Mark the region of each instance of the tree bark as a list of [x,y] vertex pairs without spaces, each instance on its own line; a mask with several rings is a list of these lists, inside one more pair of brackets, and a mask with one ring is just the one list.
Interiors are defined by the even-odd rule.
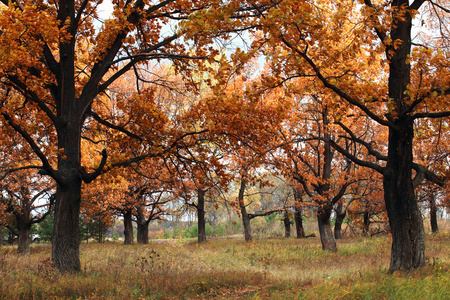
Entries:
[[322,249],[333,252],[337,252],[337,247],[336,243],[331,226],[330,222],[330,218],[332,209],[332,206],[328,204],[323,204],[319,209],[317,215],[319,230],[322,247]]
[[[425,247],[423,222],[420,210],[414,194],[412,171],[413,155],[414,119],[404,111],[410,108],[406,103],[408,97],[405,93],[411,81],[411,69],[408,57],[411,52],[411,39],[412,17],[408,12],[400,18],[395,16],[395,12],[391,33],[392,41],[400,40],[402,42],[397,49],[388,48],[389,60],[389,97],[394,103],[394,115],[390,116],[394,125],[389,127],[388,156],[383,178],[384,194],[385,203],[392,235],[392,247],[390,268],[391,272],[398,270],[409,270],[425,266]],[[403,6],[408,7],[410,1],[404,0],[395,0],[392,5],[396,8]]]
[[71,273],[81,271],[81,266],[79,256],[80,235],[79,232],[79,218],[81,198],[81,181],[78,172],[75,168],[69,170],[65,168],[59,168],[67,170],[64,174],[66,178],[64,185],[57,184],[57,193],[55,207],[54,227],[52,245],[52,260],[55,264],[56,268],[63,272],[67,272]]
[[289,216],[289,212],[286,210],[285,209],[284,215],[284,219],[283,219],[285,231],[285,237],[287,238],[291,236],[291,222]]
[[206,191],[198,187],[197,191],[198,195],[197,208],[197,215],[198,235],[198,243],[201,243],[206,242],[206,231],[205,210],[205,197]]
[[413,126],[412,122],[398,124],[402,130],[401,132],[391,129],[389,131],[389,153],[383,179],[385,203],[389,219],[389,223],[392,235],[392,248],[390,270],[408,270],[418,268],[425,265],[425,251],[423,222],[420,210],[414,194],[412,175],[412,158]]
[[251,231],[250,218],[246,209],[246,207],[244,203],[244,195],[245,191],[246,181],[244,176],[242,176],[241,181],[238,198],[243,223],[244,231],[244,237],[246,242],[251,242],[252,240],[252,235]]
[[305,234],[303,226],[303,221],[302,216],[301,209],[300,209],[296,207],[295,209],[294,218],[295,218],[296,232],[297,238],[305,238]]
[[430,222],[432,233],[437,233],[439,230],[437,220],[437,208],[434,196],[434,194],[432,194],[430,200]]
[[16,230],[15,232],[18,236],[18,254],[30,254],[30,235],[32,223],[31,216],[31,211],[29,197],[24,195],[27,193],[22,194],[23,199],[22,200],[22,206],[20,210],[12,212],[14,213],[16,224]]
[[138,222],[137,225],[137,243],[142,244],[148,244],[149,242],[149,232],[148,223],[146,222],[140,223],[142,222]]
[[123,213],[124,223],[124,245],[132,245],[134,237],[133,236],[132,216],[132,214],[131,210],[127,210]]
[[363,234],[366,235],[369,233],[370,221],[370,214],[367,210],[365,213],[364,211],[363,220],[364,227],[363,230]]
[[[52,259],[57,269],[63,272],[79,272],[81,268],[79,256],[80,237],[79,230],[79,221],[81,197],[81,187],[82,181],[79,171],[81,163],[81,132],[85,117],[85,110],[82,99],[77,98],[75,84],[75,36],[60,43],[59,51],[61,74],[57,74],[57,85],[51,90],[55,101],[58,120],[55,125],[58,139],[58,168],[57,172],[58,180],[55,207],[54,233],[52,247]],[[75,19],[75,6],[73,1],[61,2],[58,12],[58,19],[70,21]],[[60,23],[61,27],[66,25]]]
[[294,217],[295,221],[297,238],[305,238],[305,234],[303,226],[302,214],[301,207],[302,198],[301,195],[301,191],[295,188],[294,189],[294,195],[295,201],[294,208],[295,212],[294,213]]
[[98,243],[103,243],[103,238],[104,224],[101,219],[100,217],[98,220],[98,229],[97,227],[98,233]]
[[138,207],[137,209],[138,213],[137,218],[136,224],[137,222],[137,243],[142,244],[148,244],[149,242],[149,230],[148,226],[149,224],[146,219],[144,215],[141,207]]
[[342,225],[344,220],[346,216],[346,210],[343,209],[343,204],[339,202],[336,211],[336,218],[335,222],[334,233],[335,239],[342,239]]
[[[320,204],[317,214],[319,229],[320,236],[322,245],[322,249],[333,252],[337,252],[337,247],[335,239],[331,227],[330,220],[333,204],[331,199],[328,199],[329,196],[326,196],[327,198],[326,202]],[[330,189],[330,181],[332,169],[332,163],[334,154],[331,148],[331,134],[327,131],[324,135],[323,167],[322,179],[325,183],[319,185],[318,191],[319,195],[325,195]],[[329,125],[328,114],[328,107],[325,107],[323,111],[323,124],[325,128]]]
[[21,254],[29,254],[30,252],[30,240],[31,222],[30,222],[26,224],[17,224],[19,236],[18,237],[18,253]]

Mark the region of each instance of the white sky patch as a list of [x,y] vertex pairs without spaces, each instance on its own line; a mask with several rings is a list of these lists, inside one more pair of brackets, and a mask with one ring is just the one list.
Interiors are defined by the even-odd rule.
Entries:
[[113,3],[109,0],[104,0],[97,8],[98,13],[101,20],[105,20],[110,18],[114,9],[114,7]]

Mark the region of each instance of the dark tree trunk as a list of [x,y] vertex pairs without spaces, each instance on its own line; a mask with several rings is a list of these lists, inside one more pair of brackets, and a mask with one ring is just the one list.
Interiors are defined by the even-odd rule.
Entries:
[[334,233],[335,239],[342,239],[342,225],[344,220],[346,216],[346,211],[347,210],[343,209],[343,204],[339,202],[336,211],[336,218],[335,222]]
[[137,218],[137,243],[142,244],[148,244],[149,242],[149,230],[148,226],[149,224],[146,219],[144,215],[141,207],[138,207],[137,210],[138,213]]
[[296,228],[296,232],[297,238],[305,238],[305,232],[304,232],[302,216],[301,209],[298,208],[297,207],[294,215]]
[[284,213],[284,218],[283,222],[284,222],[285,233],[285,237],[287,238],[291,236],[291,222],[289,216],[289,212],[286,210]]
[[99,217],[98,224],[98,229],[97,227],[98,233],[98,243],[103,243],[103,238],[104,224]]
[[[320,204],[317,214],[319,230],[322,245],[322,249],[333,252],[337,252],[337,247],[336,243],[331,226],[330,221],[331,214],[333,206],[332,200],[328,199],[325,202]],[[332,167],[332,163],[334,154],[331,148],[331,134],[327,132],[324,136],[323,169],[322,178],[326,183],[320,185],[318,189],[318,195],[324,195],[330,191],[330,182]],[[328,114],[328,107],[325,107],[323,111],[323,123],[325,127],[329,125]],[[325,196],[328,198],[330,196]]]
[[363,220],[364,227],[363,230],[363,234],[365,235],[369,233],[370,221],[370,214],[367,210],[365,213],[364,211]]
[[198,192],[197,213],[198,234],[198,243],[201,243],[206,242],[206,232],[205,211],[205,197],[206,191],[199,188],[197,191]]
[[295,200],[294,209],[295,209],[294,216],[295,221],[297,238],[305,238],[305,234],[303,226],[302,214],[301,207],[302,198],[300,190],[294,188],[294,196]]
[[148,244],[149,242],[149,232],[148,223],[146,222],[140,223],[142,222],[138,222],[137,225],[137,243],[142,244]]
[[30,254],[30,235],[32,222],[31,218],[31,210],[29,204],[28,197],[25,196],[22,202],[23,208],[19,211],[15,211],[14,214],[16,222],[16,232],[15,232],[18,236],[18,254]]
[[18,253],[21,254],[29,254],[30,252],[30,239],[31,223],[28,223],[24,224],[20,224],[22,225],[17,224],[19,236],[18,237]]
[[332,205],[323,205],[319,209],[317,215],[319,230],[322,247],[322,249],[333,252],[337,252],[337,247],[336,243],[331,226],[330,222],[330,218],[332,209]]
[[390,270],[393,271],[402,269],[407,270],[418,268],[425,265],[425,251],[423,222],[420,210],[414,194],[412,178],[412,157],[413,125],[411,121],[408,123],[398,123],[402,130],[399,132],[390,128],[389,143],[389,153],[383,179],[385,203],[389,219],[389,223],[392,235],[392,248]]
[[9,231],[7,235],[7,241],[8,245],[12,245],[11,246],[14,244],[15,234],[13,232]]
[[[81,157],[81,132],[84,121],[86,109],[85,104],[81,99],[77,98],[75,84],[75,36],[61,42],[59,49],[60,65],[61,73],[57,75],[57,86],[52,87],[52,93],[55,103],[57,121],[55,125],[58,139],[58,168],[56,172],[58,179],[55,207],[54,232],[52,247],[52,259],[58,269],[63,272],[79,272],[81,268],[79,256],[80,237],[79,228],[79,221],[81,197],[81,186],[82,180],[80,175]],[[61,2],[58,12],[58,20],[75,20],[75,7],[72,1]]]
[[431,229],[433,233],[437,233],[439,231],[438,227],[437,218],[437,207],[435,201],[434,195],[432,195],[432,197],[430,199],[430,221]]
[[127,210],[123,213],[124,223],[124,245],[132,245],[134,237],[133,236],[132,216],[132,214],[131,210]]
[[247,212],[245,207],[244,206],[241,210],[243,224],[244,230],[244,237],[246,242],[250,242],[252,241],[252,237],[251,228],[250,219]]
[[252,240],[251,227],[250,222],[250,218],[247,212],[246,207],[244,203],[244,197],[246,182],[244,175],[241,179],[241,181],[238,198],[239,204],[241,211],[242,218],[244,230],[244,237],[246,242],[251,242]]
[[81,180],[75,166],[74,168],[65,170],[64,174],[66,179],[64,185],[57,184],[57,194],[55,206],[54,229],[52,243],[52,259],[58,269],[62,272],[80,272],[81,266],[79,256],[80,235],[79,230],[79,220],[81,197]]
[[[409,270],[425,266],[425,250],[423,220],[415,197],[412,176],[414,121],[408,113],[407,97],[406,92],[411,81],[411,69],[408,57],[411,51],[411,38],[412,16],[407,13],[400,18],[394,18],[390,37],[394,41],[398,40],[402,41],[397,49],[388,48],[389,62],[389,80],[388,84],[389,96],[394,105],[393,115],[389,117],[395,126],[389,126],[388,158],[383,174],[384,198],[392,235],[392,246],[390,271],[401,270]],[[403,6],[408,7],[410,1],[404,0],[392,1],[394,9]]]

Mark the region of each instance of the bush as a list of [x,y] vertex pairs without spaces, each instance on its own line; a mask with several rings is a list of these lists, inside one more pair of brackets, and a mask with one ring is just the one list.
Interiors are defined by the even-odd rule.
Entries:
[[261,217],[259,217],[252,219],[251,222],[252,233],[259,235],[264,235],[267,230],[267,223],[266,219]]
[[226,235],[226,231],[225,227],[220,224],[218,225],[214,228],[214,235],[217,236],[224,236]]
[[172,232],[170,231],[165,231],[164,234],[164,239],[169,239]]
[[173,229],[172,238],[176,239],[179,238],[180,238],[184,236],[184,234],[180,228],[175,228]]
[[198,236],[198,228],[197,224],[195,224],[190,227],[185,229],[184,233],[184,237],[189,238],[194,238]]
[[205,231],[207,236],[212,236],[213,234],[213,230],[212,226],[208,223],[206,223],[205,227]]

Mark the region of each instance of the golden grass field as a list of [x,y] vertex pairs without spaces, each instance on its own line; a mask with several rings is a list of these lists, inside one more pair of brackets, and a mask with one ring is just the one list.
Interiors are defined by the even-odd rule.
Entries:
[[16,249],[10,246],[0,248],[0,299],[292,299],[450,299],[450,233],[443,232],[426,236],[427,266],[415,272],[389,274],[390,236],[345,239],[338,242],[339,253],[322,252],[319,239],[260,239],[248,245],[241,239],[216,239],[200,245],[192,240],[171,240],[143,245],[125,246],[119,243],[108,242],[103,244],[91,243],[81,245],[82,272],[78,274],[61,274],[53,268],[50,260],[51,248],[50,244],[32,245],[30,256],[20,256],[16,254]]

